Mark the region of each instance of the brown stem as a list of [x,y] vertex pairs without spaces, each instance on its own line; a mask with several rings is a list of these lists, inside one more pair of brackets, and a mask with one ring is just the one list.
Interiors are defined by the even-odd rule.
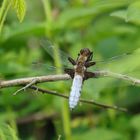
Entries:
[[[81,102],[89,104],[94,105],[107,109],[111,109],[118,110],[123,112],[127,112],[127,109],[125,108],[123,108],[115,106],[108,105],[102,104],[92,100],[80,99],[80,103]],[[30,88],[37,91],[42,92],[44,94],[49,94],[57,96],[62,97],[66,99],[69,99],[69,96],[59,93],[55,91],[46,90],[46,89],[39,88],[35,86],[31,86],[28,88]]]
[[[36,82],[37,83],[50,82],[62,80],[67,80],[71,79],[69,75],[67,74],[58,74],[60,75],[56,75],[40,76],[35,77],[23,78],[17,79],[4,81],[0,81],[0,88],[12,87],[13,86],[25,85],[29,84],[33,81],[35,80]],[[109,71],[103,70],[101,71],[95,71],[94,74],[95,74],[97,78],[106,77],[110,77],[123,80],[127,82],[128,82],[133,85],[140,86],[140,79],[137,79],[133,77],[128,76],[123,74],[116,73]]]

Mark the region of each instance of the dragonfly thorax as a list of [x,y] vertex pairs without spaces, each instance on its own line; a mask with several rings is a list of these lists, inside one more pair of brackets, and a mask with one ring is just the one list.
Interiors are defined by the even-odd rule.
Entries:
[[84,73],[86,69],[85,65],[84,67],[84,62],[80,61],[78,61],[76,67],[75,65],[75,70],[76,76],[77,74],[82,76],[83,77],[84,77]]

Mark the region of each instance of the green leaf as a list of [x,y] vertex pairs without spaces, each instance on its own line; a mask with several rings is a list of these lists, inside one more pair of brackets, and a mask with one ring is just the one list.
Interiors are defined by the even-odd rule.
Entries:
[[127,15],[127,11],[125,10],[121,10],[113,12],[109,15],[112,16],[116,17],[126,20]]
[[23,21],[26,11],[26,5],[25,0],[13,0],[12,4],[14,9],[16,10],[16,13],[19,20],[21,23]]
[[0,127],[0,139],[2,140],[6,140],[6,136],[4,134],[2,129]]
[[131,21],[137,24],[140,24],[140,1],[138,1],[133,3],[128,7],[127,14],[127,19],[125,20],[130,21]]
[[[88,6],[80,7],[75,7],[68,9],[61,13],[60,18],[59,16],[59,21],[63,26],[66,25],[70,25],[70,26],[74,24],[74,23],[78,21],[82,24],[92,19],[101,13],[106,12],[112,9],[116,8],[121,7],[128,4],[129,2],[130,1],[122,0],[115,1],[111,0],[108,0],[104,1],[100,1],[94,2],[96,3],[92,5],[87,7]],[[80,20],[85,19],[82,21]]]
[[6,0],[4,0],[2,3],[2,5],[0,9],[0,33],[1,33],[3,26],[5,20],[10,7],[11,7],[11,2],[10,2]]
[[5,27],[2,35],[0,39],[0,41],[5,41],[11,38],[16,37],[22,36],[25,35],[23,36],[35,34],[37,35],[44,34],[45,30],[45,23],[39,23],[31,22],[33,23],[29,22],[25,22],[27,23],[23,23],[19,25],[20,24],[15,24],[9,27],[7,26]]
[[0,126],[0,139],[3,140],[18,140],[18,139],[15,129],[14,129],[9,125],[8,125],[5,123],[1,123]]
[[127,10],[119,10],[112,13],[109,15],[123,19],[127,22],[132,22],[138,24],[140,24],[140,1],[137,1],[129,5]]

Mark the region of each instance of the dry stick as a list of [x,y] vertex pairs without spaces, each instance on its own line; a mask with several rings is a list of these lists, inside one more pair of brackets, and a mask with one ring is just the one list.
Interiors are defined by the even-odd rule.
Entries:
[[[35,77],[23,78],[13,80],[1,81],[0,82],[0,88],[12,87],[13,86],[25,85],[30,84],[35,78],[36,82],[34,83],[38,83],[49,82],[63,80],[67,80],[71,79],[69,75],[67,74],[59,74],[61,75],[56,75],[40,76]],[[112,72],[105,70],[101,70],[103,71],[97,71],[93,72],[95,73],[97,78],[104,77],[110,77],[123,80],[130,83],[130,84],[140,86],[140,79],[138,79],[122,74]]]
[[102,71],[97,71],[95,73],[97,72],[97,76],[99,77],[103,77],[101,76],[106,77],[110,77],[118,79],[123,80],[132,84],[133,85],[140,86],[140,79],[139,79],[132,77],[131,77],[127,75],[116,73],[106,70]]
[[[26,85],[26,86],[18,90],[16,93],[22,91],[20,90],[25,90],[27,88],[31,88],[31,87],[33,88],[32,84],[38,83],[49,82],[62,80],[66,80],[70,79],[70,76],[66,74],[62,74],[60,75],[56,75],[42,76],[34,77],[24,78],[12,80],[4,81],[0,81],[0,88],[12,87],[13,86]],[[120,79],[128,82],[134,85],[140,86],[140,80],[126,75],[115,73],[108,71],[102,70],[104,71],[96,71],[94,72],[96,76],[96,77],[100,78],[98,77],[110,77]],[[125,111],[127,110],[123,108],[119,108],[116,106],[109,106],[92,101],[88,100],[81,99],[80,101],[83,102],[90,104],[94,104],[105,108],[109,108],[116,109],[121,111]],[[59,94],[55,92],[56,93],[51,93],[51,94],[63,97],[66,98],[67,98],[69,97],[61,94],[59,95]],[[39,91],[39,88],[36,87],[35,89]],[[42,93],[44,91],[43,89]],[[46,90],[45,94],[47,92]]]
[[36,82],[37,83],[50,82],[55,81],[66,80],[70,79],[70,76],[66,74],[61,74],[59,75],[55,75],[41,76],[32,77],[26,78],[22,78],[11,80],[4,81],[0,81],[0,88],[12,87],[14,86],[25,85],[29,84],[33,81],[34,81],[35,78]]
[[23,89],[25,91],[27,88],[36,83],[36,79],[33,79],[30,83],[16,91],[16,92],[12,94],[14,95],[18,94],[17,93],[22,91]]
[[[80,99],[80,103],[81,102],[94,105],[105,108],[106,109],[111,109],[118,110],[123,112],[127,112],[127,109],[125,108],[120,108],[122,107],[108,105],[102,104],[92,100]],[[39,88],[35,86],[31,86],[28,88],[35,90],[36,90],[43,93],[44,94],[49,94],[57,96],[62,97],[66,99],[69,99],[69,96],[59,93],[55,91],[46,90],[46,89]]]

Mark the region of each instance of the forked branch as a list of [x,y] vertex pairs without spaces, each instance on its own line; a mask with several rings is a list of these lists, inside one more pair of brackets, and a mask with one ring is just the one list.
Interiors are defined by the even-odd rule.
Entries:
[[[36,90],[40,92],[49,94],[62,97],[67,99],[70,98],[66,95],[58,93],[53,91],[47,90],[42,89],[32,85],[34,84],[46,82],[50,82],[62,80],[68,80],[72,78],[67,74],[62,74],[58,75],[55,75],[41,76],[25,78],[15,79],[14,80],[0,81],[0,89],[8,87],[19,86],[25,86],[15,92],[15,94],[21,91],[27,89],[25,88],[30,88],[34,90]],[[106,77],[110,77],[123,80],[133,85],[140,86],[140,79],[137,79],[133,77],[131,77],[127,75],[116,73],[108,71],[102,70],[104,71],[96,71],[94,72],[97,78]],[[105,108],[108,108],[117,110],[125,112],[128,111],[124,108],[120,108],[116,106],[112,106],[98,103],[92,100],[88,100],[82,99],[80,101],[85,103],[92,104]]]
[[[16,79],[12,80],[0,81],[0,88],[12,87],[15,86],[24,85],[24,86],[31,83],[35,80],[34,84],[37,83],[50,82],[63,80],[67,80],[71,79],[69,75],[67,74],[61,74],[59,75],[54,75],[40,76],[34,77],[24,78]],[[133,85],[140,86],[140,79],[139,79],[132,77],[131,77],[127,75],[116,73],[109,71],[104,70],[100,71],[96,71],[93,73],[95,73],[97,78],[106,77],[110,77],[122,80],[127,82]]]

